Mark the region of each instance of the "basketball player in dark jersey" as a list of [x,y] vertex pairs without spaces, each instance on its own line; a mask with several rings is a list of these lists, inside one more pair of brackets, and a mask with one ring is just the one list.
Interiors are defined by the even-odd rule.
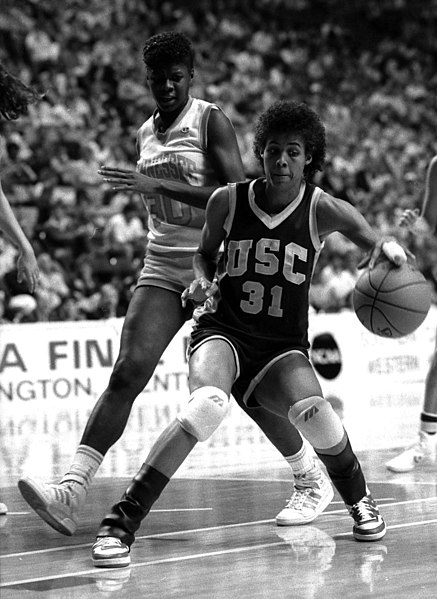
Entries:
[[[149,229],[145,261],[126,315],[121,336],[121,347],[108,386],[93,409],[69,470],[58,484],[48,484],[28,476],[23,477],[18,484],[24,499],[48,524],[63,534],[74,535],[89,486],[106,453],[123,433],[134,401],[146,385],[168,344],[192,313],[192,305],[181,306],[180,295],[193,279],[193,256],[199,244],[207,200],[214,190],[228,182],[244,180],[244,172],[234,130],[227,116],[216,105],[190,96],[190,89],[193,76],[193,49],[187,37],[177,32],[167,32],[152,37],[146,42],[143,53],[150,90],[157,105],[156,111],[140,128],[137,135],[138,162],[136,170],[101,168],[101,175],[118,190],[141,192],[149,218]],[[298,431],[288,422],[262,408],[250,410],[242,403],[243,408],[254,419],[292,467],[295,483],[290,501],[281,517],[281,524],[292,525],[311,521],[328,505],[333,496],[331,484],[305,445]]]
[[[254,147],[265,173],[265,178],[228,185],[216,191],[209,200],[200,245],[194,259],[195,279],[182,296],[184,302],[193,297],[218,302],[201,313],[192,333],[189,350],[189,372],[190,398],[186,407],[155,443],[146,460],[121,499],[101,523],[93,549],[93,562],[96,567],[127,566],[130,561],[130,547],[140,523],[177,469],[196,444],[209,438],[225,416],[231,393],[248,406],[261,406],[296,426],[316,450],[354,520],[353,535],[358,541],[377,541],[386,534],[386,526],[368,489],[363,473],[339,418],[326,400],[308,358],[308,291],[315,263],[325,237],[338,230],[371,255],[372,264],[378,251],[397,264],[406,262],[406,253],[393,239],[381,242],[362,215],[351,205],[329,195],[305,180],[323,165],[325,153],[325,130],[319,118],[306,104],[279,101],[262,114],[257,124]],[[216,262],[222,242],[225,248],[218,268]]]
[[[426,377],[423,403],[419,421],[418,437],[415,443],[387,462],[386,466],[388,470],[398,473],[409,472],[420,466],[432,466],[436,464],[437,458],[437,348],[436,346]],[[402,215],[400,224],[409,228],[412,233],[431,237],[436,236],[437,218],[437,155],[431,159],[427,169],[425,187],[420,217],[419,210],[406,209]]]
[[[19,224],[5,195],[0,181],[0,229],[20,251],[17,263],[17,278],[19,282],[25,281],[30,292],[34,291],[39,275],[39,270],[33,248]],[[26,85],[20,80],[14,76],[0,63],[0,117],[10,120],[14,120],[28,113],[28,107],[39,99],[40,95],[34,90]],[[7,508],[4,503],[0,503],[0,515],[7,514]]]

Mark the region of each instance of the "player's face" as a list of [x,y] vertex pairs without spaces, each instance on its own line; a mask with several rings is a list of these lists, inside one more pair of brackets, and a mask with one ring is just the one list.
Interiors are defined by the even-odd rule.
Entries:
[[311,162],[311,156],[305,153],[305,144],[302,138],[298,135],[288,132],[274,133],[268,137],[265,148],[262,154],[265,173],[268,185],[277,188],[285,188],[287,189],[298,188],[302,180],[305,166]]
[[180,112],[185,105],[188,99],[190,86],[193,75],[193,71],[186,65],[181,63],[174,63],[158,69],[149,69],[147,75],[149,86],[155,100],[160,113],[175,113]]

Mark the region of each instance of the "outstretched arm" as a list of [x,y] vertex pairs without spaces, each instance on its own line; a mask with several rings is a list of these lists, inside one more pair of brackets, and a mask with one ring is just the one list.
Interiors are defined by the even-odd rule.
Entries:
[[317,206],[317,221],[319,234],[322,239],[334,232],[340,232],[362,249],[367,252],[374,247],[378,240],[378,236],[360,212],[346,201],[336,198],[325,193],[321,197]]
[[[194,186],[179,181],[147,176],[134,170],[113,168],[114,167],[100,167],[99,174],[107,181],[113,184],[113,190],[135,191],[148,195],[159,194],[195,207],[205,208],[208,199],[218,186],[210,186],[206,187]],[[215,170],[217,179],[221,185],[231,182],[237,182],[245,179],[243,166],[234,128],[229,119],[221,110],[214,109],[210,112],[207,128],[207,150]]]
[[431,231],[435,232],[437,224],[437,156],[434,156],[429,165],[427,170],[425,192],[421,216],[425,219]]
[[20,253],[17,264],[18,272],[18,282],[26,280],[29,290],[33,292],[39,275],[39,271],[35,255],[31,245],[19,224],[5,195],[0,182],[0,228],[18,249]]
[[399,265],[406,262],[407,258],[404,250],[394,239],[379,237],[360,212],[346,201],[335,198],[325,193],[321,197],[317,206],[317,223],[320,237],[323,239],[329,234],[337,231],[343,234],[360,248],[366,252],[372,251],[369,267],[372,268],[377,258],[382,251],[389,260]]
[[202,303],[217,292],[218,288],[214,280],[220,246],[225,236],[224,224],[228,214],[229,206],[228,204],[229,194],[227,187],[223,187],[214,192],[209,200],[206,208],[205,223],[202,231],[200,244],[194,256],[193,263],[194,279],[189,288],[184,291],[182,295],[182,301],[184,305],[189,298],[198,303]]

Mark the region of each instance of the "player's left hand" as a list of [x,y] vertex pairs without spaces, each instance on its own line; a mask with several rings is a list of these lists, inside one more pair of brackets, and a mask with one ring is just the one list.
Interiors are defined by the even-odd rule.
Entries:
[[209,298],[216,294],[218,290],[218,286],[216,281],[210,281],[203,276],[193,280],[189,287],[182,292],[181,299],[183,307],[187,306],[187,301],[190,300],[196,305],[202,304]]
[[432,232],[430,227],[426,220],[419,214],[419,209],[405,209],[400,218],[399,225],[407,229],[411,233],[416,235],[425,236],[431,236]]
[[398,266],[406,263],[409,257],[414,260],[415,258],[413,254],[408,249],[404,249],[393,237],[382,237],[375,245],[368,255],[359,263],[358,268],[363,268],[367,266],[370,270],[374,267],[381,258],[386,259]]

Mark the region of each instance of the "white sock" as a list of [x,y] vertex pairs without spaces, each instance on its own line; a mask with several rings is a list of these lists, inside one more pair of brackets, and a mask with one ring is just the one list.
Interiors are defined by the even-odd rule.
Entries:
[[79,445],[77,449],[71,466],[67,473],[62,478],[61,483],[67,482],[72,483],[73,489],[76,484],[87,490],[104,457],[101,453],[91,447],[84,445]]
[[309,451],[307,447],[304,443],[300,451],[293,455],[285,458],[292,470],[295,477],[300,477],[304,475],[308,479],[317,479],[320,477],[321,471],[313,456]]

